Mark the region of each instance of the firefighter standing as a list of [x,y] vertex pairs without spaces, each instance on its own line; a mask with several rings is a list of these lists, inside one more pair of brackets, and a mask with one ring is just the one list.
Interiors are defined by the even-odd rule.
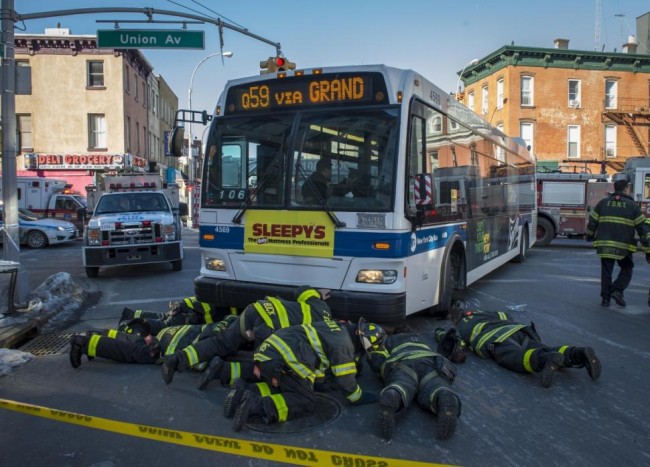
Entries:
[[[621,179],[614,182],[614,193],[598,202],[590,214],[585,236],[585,240],[592,241],[601,262],[601,306],[608,307],[612,298],[619,306],[626,306],[624,292],[631,280],[634,266],[633,255],[637,248],[637,242],[635,238],[635,230],[644,244],[648,243],[646,237],[644,224],[645,219],[638,206],[629,193],[629,183],[627,179]],[[620,270],[616,278],[612,283],[612,277],[615,263],[619,264]]]
[[329,295],[329,290],[325,289],[318,290],[309,286],[301,286],[295,291],[296,302],[273,297],[267,297],[246,307],[238,319],[238,324],[230,328],[226,332],[215,335],[209,339],[203,340],[165,357],[162,368],[163,380],[170,385],[176,371],[191,367],[200,362],[210,362],[208,369],[202,374],[199,383],[199,389],[204,390],[212,379],[220,378],[225,384],[234,384],[239,377],[252,378],[253,361],[242,359],[227,362],[223,360],[236,353],[240,348],[252,344],[252,349],[256,348],[276,330],[298,324],[308,324],[321,321],[326,317],[331,319],[331,312],[325,301]]
[[[601,373],[601,364],[592,347],[559,346],[551,347],[542,344],[533,324],[527,325],[515,322],[506,312],[484,311],[465,311],[460,308],[453,308],[451,319],[464,343],[472,351],[481,358],[492,358],[500,365],[513,371],[525,373],[541,373],[541,385],[546,388],[551,386],[560,367],[579,368],[585,367],[592,380],[597,380]],[[446,356],[452,358],[452,361],[462,361],[453,357],[457,352],[454,343],[447,345],[446,339],[455,339],[455,333],[440,328],[436,329],[436,339],[441,342],[440,348],[451,349]]]
[[437,416],[437,439],[447,439],[454,433],[461,406],[458,396],[450,389],[449,384],[453,383],[456,373],[454,365],[446,358],[435,351],[436,345],[434,335],[428,336],[415,333],[401,333],[388,336],[384,344],[384,349],[371,352],[369,360],[371,368],[380,375],[385,387],[380,393],[379,400],[380,409],[378,424],[381,437],[388,441],[392,439],[396,419],[403,416],[417,395],[417,402],[422,410],[429,411]]
[[327,317],[323,322],[293,326],[278,330],[264,341],[254,354],[255,372],[261,382],[248,385],[241,379],[227,397],[224,406],[224,413],[227,417],[234,413],[233,430],[240,431],[251,416],[257,415],[267,424],[293,419],[313,412],[316,398],[314,387],[315,379],[329,370],[349,402],[358,405],[376,402],[377,396],[373,393],[362,391],[356,380],[357,368],[355,353],[361,345],[380,347],[385,333],[380,326],[366,323],[355,330],[359,338],[352,338],[348,329],[343,328]]

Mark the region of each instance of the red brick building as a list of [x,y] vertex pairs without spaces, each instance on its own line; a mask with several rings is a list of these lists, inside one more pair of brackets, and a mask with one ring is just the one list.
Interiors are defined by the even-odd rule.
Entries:
[[[644,41],[637,45],[632,36],[621,53],[571,50],[567,39],[556,39],[554,48],[539,48],[508,45],[467,66],[461,73],[465,88],[459,97],[465,104],[508,135],[522,137],[537,157],[540,166],[597,173],[605,170],[610,173],[621,170],[627,157],[644,155],[650,157],[650,54]],[[650,13],[636,20],[650,22]],[[641,47],[645,53],[639,54]]]

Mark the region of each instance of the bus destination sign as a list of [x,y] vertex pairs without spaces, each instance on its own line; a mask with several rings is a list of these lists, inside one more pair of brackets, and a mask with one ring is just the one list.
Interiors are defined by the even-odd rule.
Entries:
[[383,77],[380,73],[338,73],[330,75],[315,75],[283,78],[262,81],[234,86],[229,89],[227,94],[226,107],[228,113],[243,113],[259,111],[285,109],[323,105],[353,105],[384,104],[389,102]]

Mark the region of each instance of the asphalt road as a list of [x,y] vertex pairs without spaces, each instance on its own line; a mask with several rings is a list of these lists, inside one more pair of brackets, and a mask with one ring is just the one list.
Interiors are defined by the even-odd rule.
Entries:
[[[598,258],[585,242],[559,240],[544,248],[533,248],[525,264],[509,264],[469,287],[467,299],[480,308],[510,311],[526,322],[533,320],[544,342],[553,345],[591,345],[604,363],[601,380],[592,383],[584,369],[563,369],[552,389],[542,389],[536,376],[516,374],[472,355],[459,368],[454,388],[464,403],[456,434],[448,442],[435,440],[435,418],[413,406],[399,423],[392,443],[383,442],[376,433],[377,404],[351,408],[338,393],[327,394],[341,413],[328,423],[305,429],[291,422],[269,434],[255,425],[235,434],[222,414],[222,401],[228,390],[214,383],[204,392],[196,390],[199,374],[193,372],[178,374],[171,386],[164,386],[158,366],[128,365],[97,359],[74,371],[69,364],[67,352],[37,357],[0,380],[0,399],[43,407],[13,406],[17,411],[0,402],[0,464],[83,466],[152,465],[276,465],[268,458],[294,465],[336,465],[347,466],[445,464],[473,466],[646,465],[650,463],[650,406],[647,402],[647,389],[650,385],[650,342],[648,335],[650,312],[647,302],[650,267],[638,253],[633,281],[626,293],[627,307],[600,308]],[[30,282],[36,285],[53,273],[64,270],[87,289],[102,292],[99,303],[85,311],[80,322],[62,332],[114,326],[124,306],[164,311],[168,301],[192,294],[199,263],[196,232],[187,230],[184,270],[175,274],[168,265],[102,271],[97,279],[87,279],[82,268],[79,243],[39,251],[23,250],[21,260],[30,271]],[[428,332],[449,322],[414,315],[405,323],[412,329]],[[359,379],[364,389],[379,390],[379,383],[367,367]]]

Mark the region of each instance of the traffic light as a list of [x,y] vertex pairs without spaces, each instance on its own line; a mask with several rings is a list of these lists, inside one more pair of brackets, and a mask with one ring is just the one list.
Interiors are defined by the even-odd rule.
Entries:
[[291,62],[283,56],[276,56],[275,59],[275,66],[277,67],[277,71],[282,71],[293,70],[296,68],[296,64],[292,62]]
[[260,67],[262,70],[259,74],[274,73],[280,71],[294,70],[296,68],[296,64],[292,62],[282,56],[279,55],[275,57],[270,57],[264,61],[260,61]]

